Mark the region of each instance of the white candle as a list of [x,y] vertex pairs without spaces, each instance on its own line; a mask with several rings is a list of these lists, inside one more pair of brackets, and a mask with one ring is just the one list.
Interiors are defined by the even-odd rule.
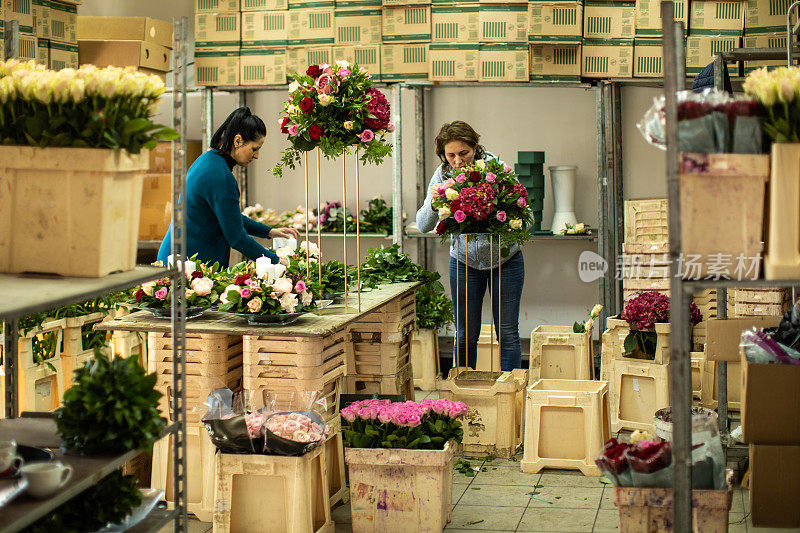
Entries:
[[191,275],[196,269],[196,263],[193,261],[187,260],[185,266],[186,266],[185,271],[186,275]]
[[287,247],[294,251],[295,250],[297,249],[297,240],[294,238],[287,238],[286,241],[285,247]]
[[167,266],[168,268],[173,266],[174,262],[174,257],[173,255],[169,255],[167,259]]
[[267,279],[272,269],[272,266],[270,258],[263,256],[256,259],[256,272],[258,278]]
[[273,238],[273,245],[274,249],[278,249],[282,248],[286,246],[288,240],[285,238],[280,237],[277,237]]
[[273,264],[274,268],[273,274],[275,279],[279,278],[280,277],[284,274],[286,270],[286,266],[285,266],[281,264],[276,264],[278,265],[274,265]]

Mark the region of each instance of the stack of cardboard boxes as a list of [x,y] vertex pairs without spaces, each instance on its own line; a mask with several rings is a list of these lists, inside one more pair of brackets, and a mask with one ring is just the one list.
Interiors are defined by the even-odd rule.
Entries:
[[[22,0],[18,1],[4,0],[0,0],[0,36],[5,36],[5,28],[9,21],[15,20],[19,21],[19,60],[33,60],[39,58],[46,59],[43,64],[47,65],[46,58],[46,54],[38,54],[38,49],[36,33],[36,29],[33,17],[33,11],[32,0]],[[3,50],[0,54],[5,54]]]
[[77,6],[81,0],[0,0],[0,39],[4,36],[6,23],[15,20],[19,22],[19,60],[31,60],[56,70],[68,67],[76,68],[78,64],[78,55],[76,34],[77,20]]
[[529,5],[530,79],[534,81],[576,82],[580,81],[582,65],[583,5],[582,1],[560,2],[552,2],[545,0],[532,0]]
[[383,0],[382,17],[381,77],[382,81],[400,81],[410,79],[429,79],[429,62],[428,58],[429,48],[432,38],[432,9],[431,0]]
[[[744,32],[743,45],[747,48],[786,48],[786,28],[788,7],[793,3],[788,0],[749,0],[745,3]],[[786,60],[761,60],[759,61],[748,61],[744,63],[744,75],[757,68],[765,66],[786,66]]]
[[[234,86],[239,85],[240,71],[241,29],[242,14],[240,10],[240,0],[195,0],[195,80],[198,85]],[[283,27],[274,32],[282,35],[286,35],[286,17],[283,15]],[[271,28],[263,33],[273,33]],[[263,25],[272,21],[262,20]],[[268,39],[258,39],[263,41]]]

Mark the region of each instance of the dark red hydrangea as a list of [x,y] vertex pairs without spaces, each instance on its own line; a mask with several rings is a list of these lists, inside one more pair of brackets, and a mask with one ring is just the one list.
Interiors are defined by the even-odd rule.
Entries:
[[371,129],[375,131],[382,130],[388,126],[390,119],[390,107],[387,99],[381,92],[373,87],[369,87],[366,92],[369,99],[366,105],[367,112],[375,118],[365,118],[365,124]]
[[313,101],[310,97],[304,97],[300,102],[299,107],[303,113],[307,114],[313,111],[315,105]]
[[703,102],[683,101],[678,104],[678,120],[688,120],[702,117],[708,114],[711,110],[711,105]]
[[281,133],[285,134],[289,134],[289,132],[287,126],[289,119],[288,117],[284,117],[282,120],[280,128],[281,129]]
[[246,275],[241,275],[236,277],[234,280],[234,284],[237,285],[244,285],[246,281],[250,280],[250,275],[248,274],[244,274]]
[[494,191],[489,183],[484,182],[478,185],[461,189],[459,198],[461,205],[461,209],[465,214],[473,216],[477,220],[485,220],[494,207],[492,201],[494,198]]
[[[642,292],[630,300],[626,304],[621,317],[629,323],[634,328],[640,330],[645,330],[654,328],[656,323],[667,323],[670,319],[670,298],[662,293],[652,291],[647,292]],[[702,321],[702,316],[697,306],[692,302],[690,305],[690,322],[693,326]]]
[[311,77],[315,79],[319,77],[322,73],[322,69],[317,65],[313,65],[307,68],[306,74]]
[[447,229],[446,224],[444,220],[441,220],[436,227],[436,232],[438,235],[442,235],[446,233]]
[[308,131],[309,133],[309,137],[313,140],[319,140],[323,134],[324,130],[322,126],[315,124],[310,126]]
[[140,302],[144,294],[144,293],[143,289],[139,288],[135,294],[135,300],[138,304]]

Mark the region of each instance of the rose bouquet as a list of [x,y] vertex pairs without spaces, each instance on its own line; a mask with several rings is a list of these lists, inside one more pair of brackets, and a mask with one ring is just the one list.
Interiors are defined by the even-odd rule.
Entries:
[[[670,300],[669,296],[653,291],[640,293],[627,302],[620,317],[630,324],[631,330],[624,342],[624,347],[626,354],[632,354],[638,349],[651,359],[654,357],[657,344],[657,334],[653,329],[656,323],[668,323],[670,319]],[[702,321],[702,315],[695,302],[690,302],[690,322],[692,327]]]
[[438,211],[439,221],[436,230],[439,235],[457,237],[462,234],[489,234],[498,237],[505,256],[511,244],[521,244],[530,238],[527,228],[532,221],[532,211],[528,203],[528,194],[526,189],[517,179],[511,167],[496,160],[478,160],[473,164],[461,169],[457,177],[447,179],[444,183],[434,185],[432,193],[433,201],[431,206]]
[[744,83],[744,89],[746,94],[756,99],[762,108],[761,123],[765,132],[774,142],[783,143],[790,142],[795,143],[800,142],[800,67],[780,67],[770,70],[766,68],[756,69],[748,75]]
[[346,423],[343,432],[346,446],[365,448],[442,449],[450,439],[458,443],[464,438],[460,420],[469,411],[465,403],[441,399],[426,399],[419,403],[411,401],[393,403],[389,400],[370,399],[352,403],[340,411]]
[[287,136],[292,146],[283,151],[281,160],[272,171],[276,176],[282,176],[284,166],[292,168],[301,160],[302,153],[319,147],[326,158],[334,158],[351,152],[353,146],[362,152],[361,161],[379,164],[391,153],[391,146],[385,139],[387,133],[394,131],[394,127],[390,122],[390,108],[386,97],[373,86],[372,78],[366,69],[355,64],[351,65],[346,61],[337,61],[334,65],[320,64],[309,67],[304,75],[295,73],[294,80],[289,86],[289,98],[279,120],[281,132]]
[[591,235],[591,230],[587,227],[585,223],[575,223],[577,224],[566,223],[564,228],[561,231],[562,234],[569,235]]
[[311,290],[302,279],[294,280],[285,273],[277,277],[259,278],[250,268],[248,272],[234,277],[231,283],[225,287],[219,298],[220,304],[218,311],[240,314],[257,315],[274,315],[288,313],[306,312],[314,308],[314,298]]
[[[343,232],[346,224],[347,231],[356,231],[356,224],[354,216],[349,210],[345,212],[342,206],[341,202],[328,202],[323,209],[318,218],[319,222],[324,230],[332,232]],[[316,210],[313,212],[316,214]]]
[[248,217],[255,221],[265,224],[272,227],[284,227],[288,224],[283,223],[286,217],[285,214],[280,214],[275,210],[271,208],[265,208],[260,204],[257,203],[253,206],[246,207],[242,212],[243,215]]
[[30,61],[24,63],[11,59],[0,63],[0,143],[15,145],[124,149],[132,153],[154,148],[158,140],[172,140],[178,137],[175,131],[153,123],[152,118],[165,87],[159,77],[138,72],[133,68],[107,67],[101,70],[92,65],[84,65],[77,69],[49,70]]

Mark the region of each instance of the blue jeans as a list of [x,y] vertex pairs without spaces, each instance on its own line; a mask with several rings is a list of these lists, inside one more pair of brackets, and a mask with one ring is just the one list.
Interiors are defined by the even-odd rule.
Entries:
[[[525,275],[523,253],[519,251],[498,268],[491,270],[481,270],[468,267],[451,256],[450,263],[450,282],[456,323],[458,327],[458,341],[453,361],[464,367],[465,359],[462,354],[467,354],[466,361],[468,366],[474,369],[477,363],[477,347],[481,326],[482,303],[489,283],[493,280],[493,289],[494,299],[492,312],[494,317],[495,331],[500,342],[500,362],[502,371],[509,371],[521,367],[521,351],[519,331],[519,311]],[[498,321],[498,310],[501,317]]]

